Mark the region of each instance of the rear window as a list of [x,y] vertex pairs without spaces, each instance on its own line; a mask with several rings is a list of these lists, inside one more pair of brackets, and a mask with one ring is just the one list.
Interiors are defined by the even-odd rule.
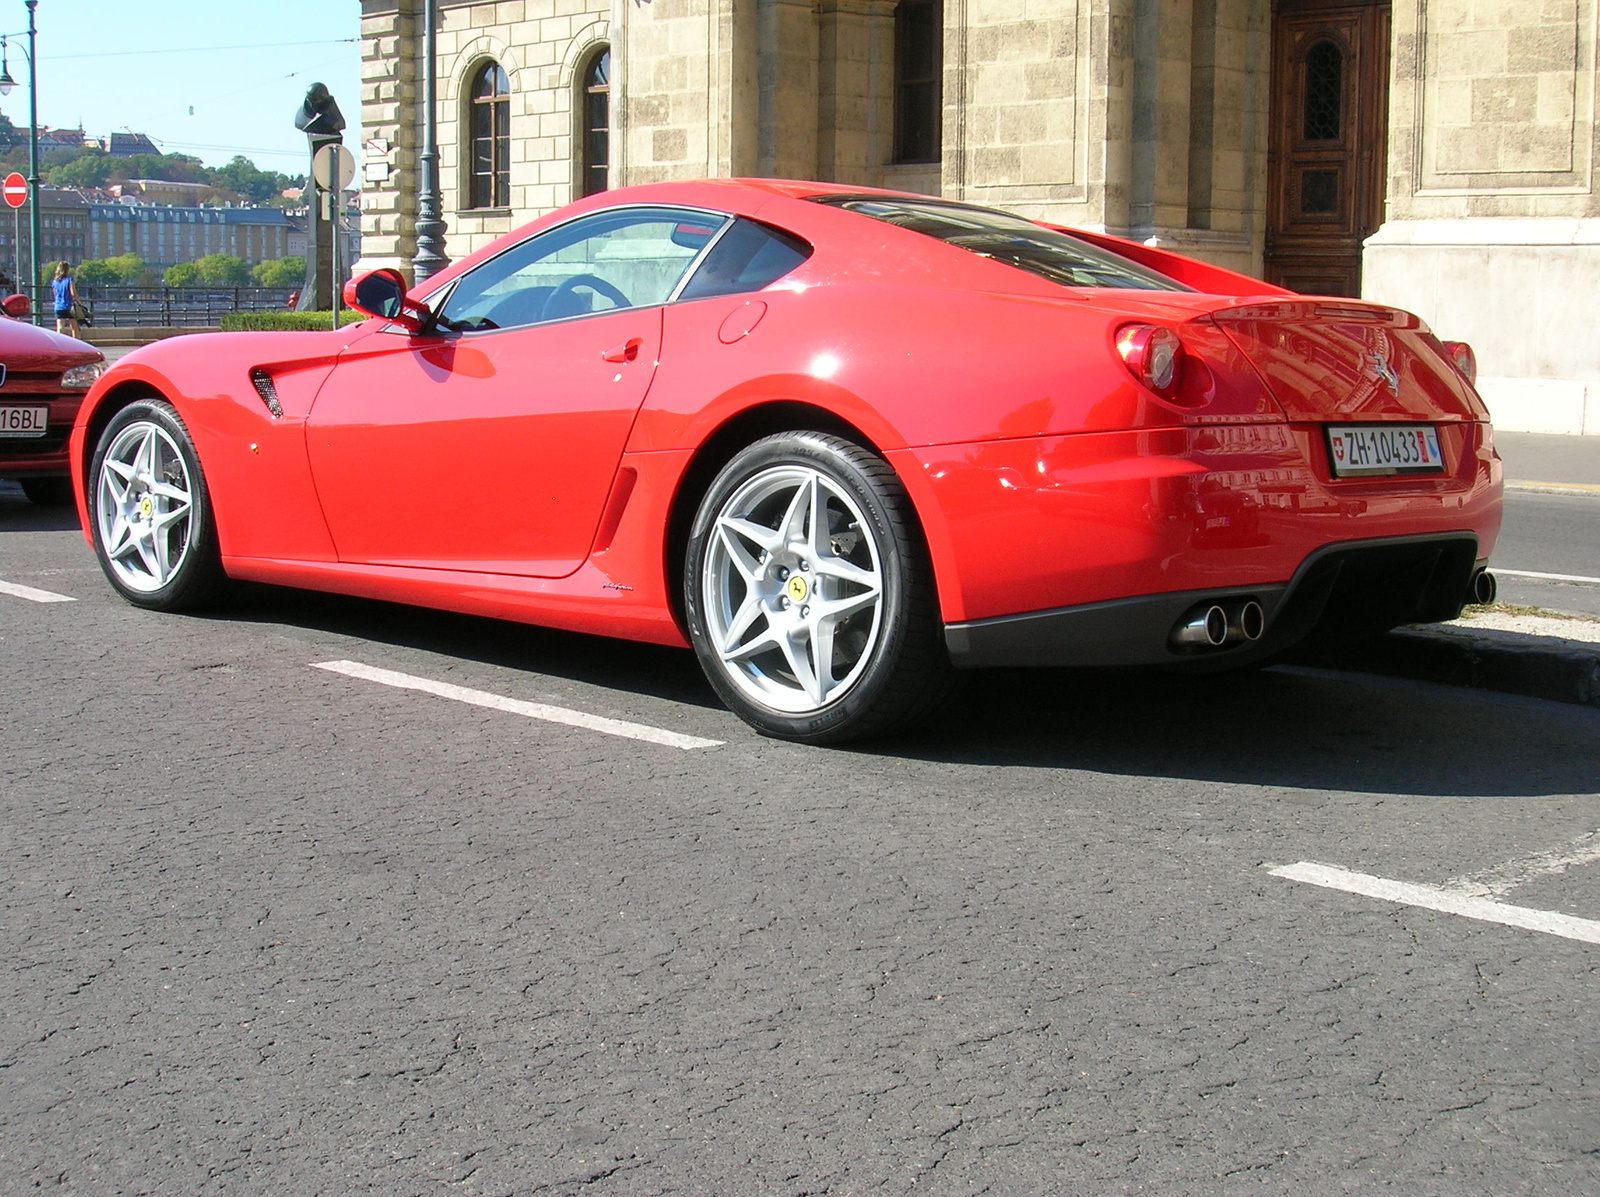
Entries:
[[1174,291],[1191,290],[1171,278],[1086,243],[1009,214],[945,201],[869,196],[830,195],[811,197],[814,201],[847,210],[923,234],[1065,286]]
[[720,238],[680,294],[679,300],[690,300],[757,291],[769,285],[810,257],[811,248],[807,243],[785,232],[739,218]]

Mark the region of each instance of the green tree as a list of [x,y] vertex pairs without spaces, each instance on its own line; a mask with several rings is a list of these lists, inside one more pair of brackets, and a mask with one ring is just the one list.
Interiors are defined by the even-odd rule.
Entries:
[[104,187],[111,179],[116,162],[104,154],[85,154],[70,162],[53,168],[45,172],[45,179],[50,185],[60,187]]
[[252,161],[241,155],[237,155],[225,166],[208,171],[208,181],[214,186],[241,194],[256,204],[264,204],[278,194],[284,186],[283,177],[276,172],[264,171],[256,167]]
[[200,272],[196,264],[192,262],[176,263],[167,269],[162,280],[167,287],[186,287],[200,285]]
[[251,281],[250,269],[242,259],[230,255],[220,254],[211,254],[198,259],[195,263],[201,280],[205,285],[218,286],[228,286],[245,285]]
[[74,273],[76,280],[85,285],[113,285],[122,282],[120,274],[110,263],[102,260],[86,260],[78,265]]
[[105,265],[117,273],[117,282],[128,284],[138,284],[145,269],[145,262],[136,255],[129,253],[103,260]]
[[183,182],[210,182],[206,176],[209,172],[198,158],[180,154],[168,154],[150,155],[132,155],[121,163],[122,176],[126,178],[144,178]]
[[86,147],[55,147],[44,150],[40,157],[40,167],[46,174],[53,169],[64,166],[86,156],[103,155],[103,151]]
[[271,261],[265,261],[257,265],[252,272],[255,281],[261,286],[275,288],[297,287],[304,282],[306,263],[304,257],[287,257]]

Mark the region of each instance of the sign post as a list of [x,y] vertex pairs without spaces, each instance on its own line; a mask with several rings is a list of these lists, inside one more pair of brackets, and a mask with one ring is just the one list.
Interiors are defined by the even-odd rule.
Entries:
[[14,228],[13,243],[14,276],[17,289],[22,292],[21,272],[22,268],[20,237],[20,208],[26,203],[28,196],[27,180],[18,172],[10,172],[0,184],[0,194],[13,211]]
[[354,178],[356,167],[353,153],[341,144],[331,143],[318,149],[313,157],[313,178],[317,188],[319,202],[324,205],[323,217],[329,221],[332,232],[330,248],[330,274],[332,297],[332,328],[337,330],[342,299],[342,278],[340,270],[340,253],[342,238],[342,223],[341,216],[343,191]]

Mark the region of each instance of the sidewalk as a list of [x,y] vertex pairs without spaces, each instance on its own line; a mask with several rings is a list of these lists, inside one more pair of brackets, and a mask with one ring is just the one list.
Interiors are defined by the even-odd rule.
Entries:
[[1571,436],[1519,433],[1496,433],[1496,447],[1504,462],[1508,489],[1538,490],[1551,489],[1564,493],[1576,490],[1600,493],[1600,436]]

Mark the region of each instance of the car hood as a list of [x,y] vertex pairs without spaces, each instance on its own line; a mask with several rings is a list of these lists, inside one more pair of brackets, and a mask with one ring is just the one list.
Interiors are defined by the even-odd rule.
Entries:
[[86,343],[22,321],[0,317],[0,362],[10,371],[59,370],[100,360],[103,355],[98,349]]

